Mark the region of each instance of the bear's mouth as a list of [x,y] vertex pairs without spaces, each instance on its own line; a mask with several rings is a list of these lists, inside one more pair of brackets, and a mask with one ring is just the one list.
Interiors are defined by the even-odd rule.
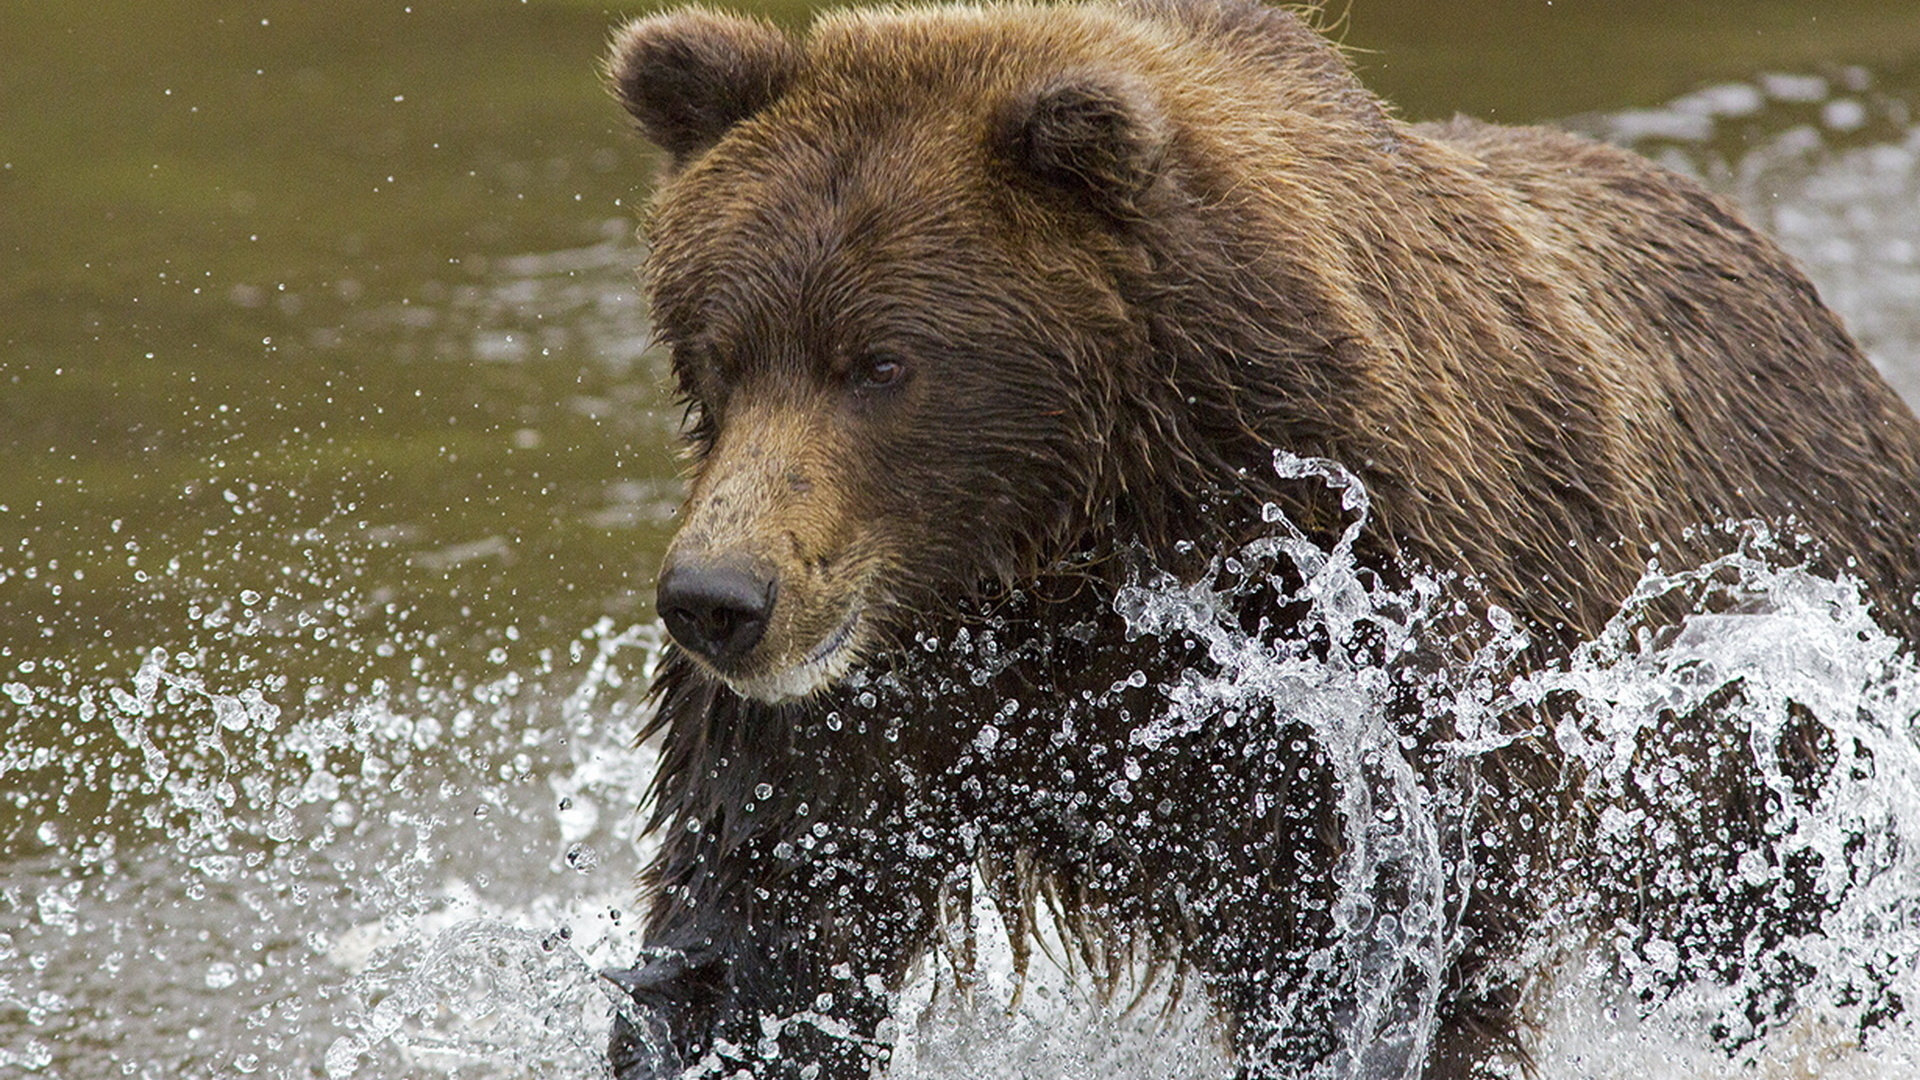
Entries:
[[835,631],[831,634],[804,659],[801,666],[817,664],[827,661],[838,651],[850,644],[861,619],[862,609],[856,607]]
[[809,697],[839,681],[853,666],[857,658],[859,632],[863,625],[864,605],[855,604],[841,623],[795,665],[775,673],[727,679],[730,686],[743,696],[773,704],[793,701]]

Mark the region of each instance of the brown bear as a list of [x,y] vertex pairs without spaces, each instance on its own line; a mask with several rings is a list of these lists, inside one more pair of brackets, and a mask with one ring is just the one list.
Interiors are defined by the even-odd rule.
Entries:
[[[1754,967],[1755,945],[1812,926],[1826,897],[1802,871],[1742,893],[1727,869],[1764,837],[1768,798],[1742,763],[1737,687],[1656,745],[1699,790],[1683,858],[1701,884],[1652,886],[1638,868],[1589,881],[1591,807],[1538,709],[1515,709],[1486,749],[1459,750],[1458,674],[1495,651],[1505,674],[1555,665],[1612,619],[1649,564],[1696,566],[1745,542],[1723,522],[1773,522],[1781,557],[1859,582],[1883,627],[1912,641],[1920,630],[1920,428],[1786,257],[1713,194],[1628,153],[1549,130],[1405,123],[1358,83],[1340,52],[1295,14],[1246,0],[1127,0],[832,12],[802,36],[697,7],[638,20],[618,33],[608,68],[617,97],[669,159],[646,225],[651,311],[688,409],[690,496],[658,581],[658,609],[674,641],[659,673],[648,950],[639,967],[609,974],[637,1003],[617,1021],[612,1054],[618,1076],[867,1077],[888,1055],[888,1012],[910,964],[963,923],[971,881],[985,881],[1023,943],[1045,904],[1089,958],[1175,965],[1207,995],[1244,1076],[1457,1077],[1524,1054],[1523,955],[1555,890],[1581,890],[1597,926],[1632,918],[1679,943],[1676,977]],[[1275,656],[1385,675],[1364,718],[1249,692],[1209,712],[1202,686],[1233,664],[1200,633],[1146,630],[1128,598],[1150,581],[1206,588],[1215,613]],[[1340,558],[1370,610],[1335,620],[1313,590]],[[1807,776],[1833,756],[1811,724],[1778,750]],[[1790,965],[1758,979],[1790,995]]]

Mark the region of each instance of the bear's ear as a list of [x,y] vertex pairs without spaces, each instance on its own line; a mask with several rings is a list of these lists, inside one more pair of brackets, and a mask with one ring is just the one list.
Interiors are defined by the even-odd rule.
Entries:
[[1133,79],[1105,74],[1057,76],[1009,103],[999,130],[1004,155],[1019,169],[1046,184],[1086,198],[1106,213],[1127,216],[1138,210],[1138,201],[1159,176],[1167,141],[1166,123],[1146,88]]
[[678,166],[718,142],[727,130],[766,107],[783,93],[802,63],[799,50],[784,33],[764,22],[692,8],[635,20],[617,32],[605,69],[613,91],[649,140],[669,152]]

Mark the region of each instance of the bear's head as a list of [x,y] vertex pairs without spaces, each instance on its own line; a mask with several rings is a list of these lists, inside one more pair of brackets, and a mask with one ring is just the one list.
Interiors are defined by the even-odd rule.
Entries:
[[[1237,102],[1187,89],[1195,64],[1236,62],[1224,51],[1193,55],[1193,20],[1240,20],[1214,36],[1277,70],[1306,71],[1299,109],[1332,122],[1385,124],[1329,46],[1290,15],[1249,4],[1166,6],[1166,26],[1091,6],[1039,21],[1008,7],[829,15],[802,42],[765,23],[693,9],[638,20],[619,33],[608,68],[616,96],[670,160],[649,217],[647,267],[653,318],[686,402],[693,469],[684,520],[660,570],[658,608],[677,642],[740,694],[770,702],[810,696],[981,589],[1029,581],[1106,536],[1154,541],[1183,535],[1218,482],[1244,464],[1218,449],[1243,433],[1251,463],[1270,452],[1219,398],[1216,372],[1190,385],[1147,310],[1180,303],[1167,263],[1207,186],[1225,183],[1204,129],[1226,123]],[[1195,431],[1193,402],[1204,416],[1224,433]]]

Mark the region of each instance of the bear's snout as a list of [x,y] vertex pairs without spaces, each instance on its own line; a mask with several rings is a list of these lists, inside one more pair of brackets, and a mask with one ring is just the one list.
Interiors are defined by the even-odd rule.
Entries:
[[757,560],[673,562],[664,568],[659,582],[656,606],[674,641],[718,667],[726,667],[742,659],[764,636],[778,593],[778,576]]
[[882,518],[854,493],[847,462],[858,455],[834,422],[834,411],[748,388],[735,388],[727,417],[692,480],[680,530],[668,548],[657,583],[656,610],[679,649],[738,694],[769,703],[804,699],[834,684],[862,659],[873,642],[873,624],[885,597],[873,585],[886,578]]

